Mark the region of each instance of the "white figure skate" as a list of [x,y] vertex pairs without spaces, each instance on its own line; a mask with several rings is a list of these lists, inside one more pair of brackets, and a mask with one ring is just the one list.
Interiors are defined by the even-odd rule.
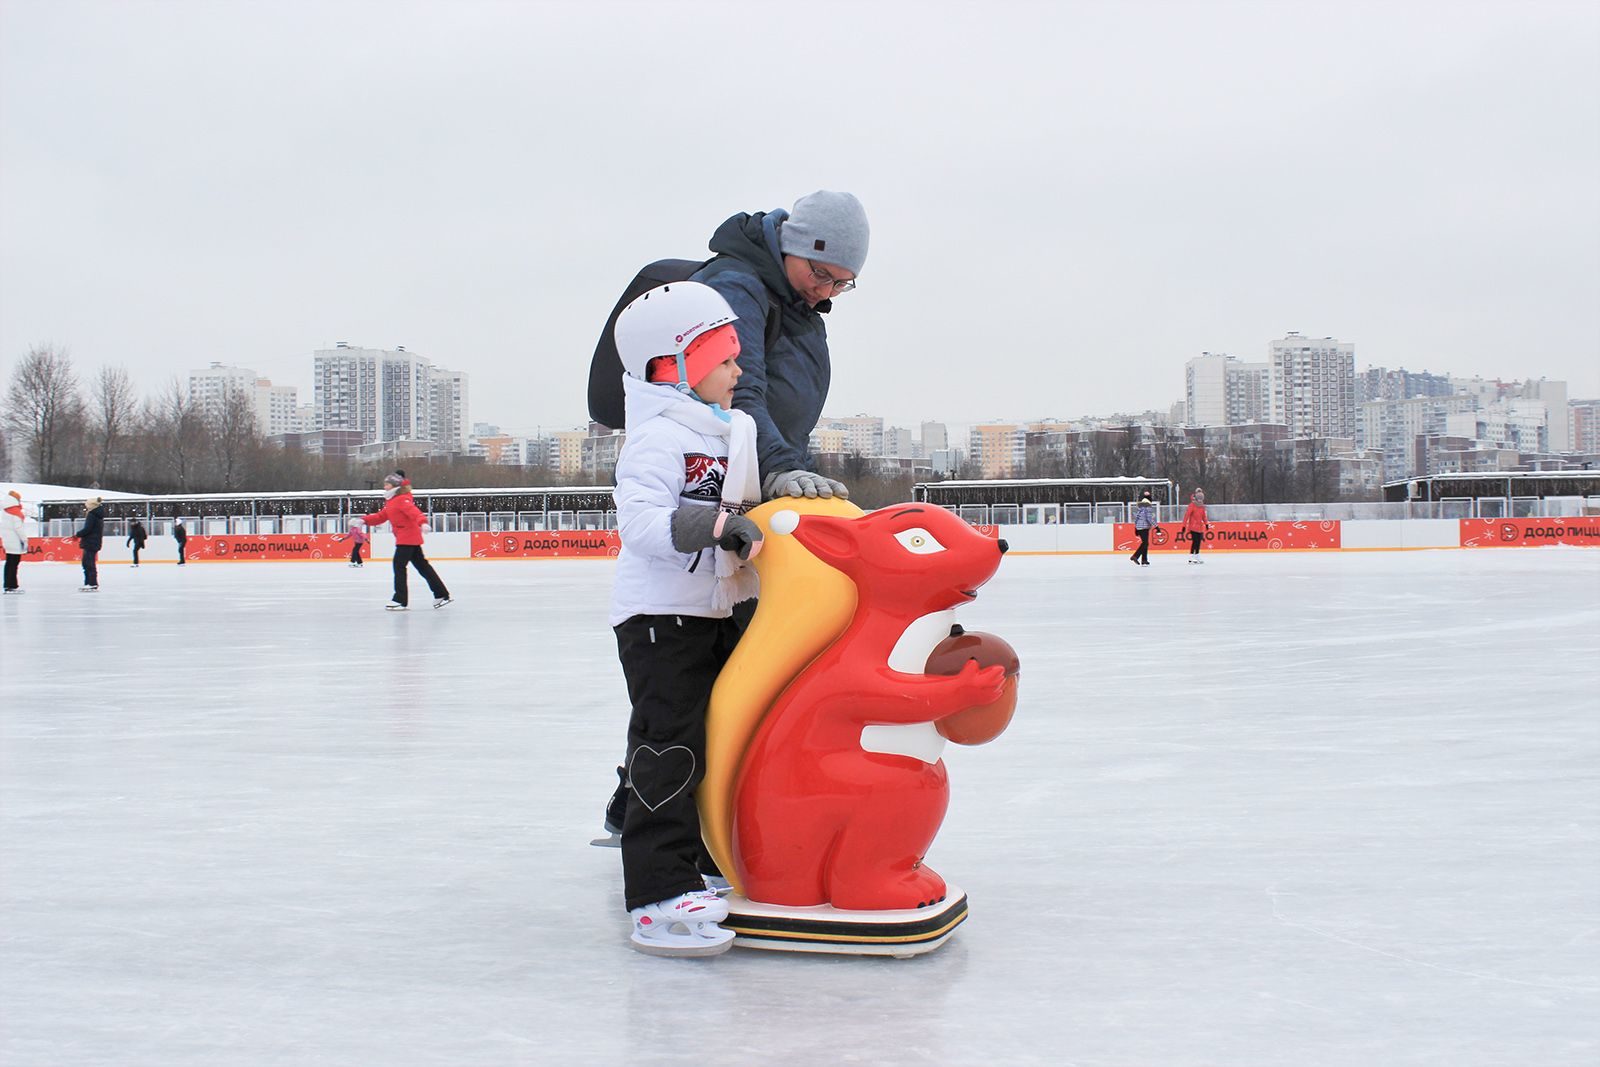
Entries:
[[636,949],[653,955],[697,957],[718,955],[732,948],[735,933],[716,925],[729,916],[728,904],[711,892],[696,891],[630,910],[635,925],[630,941]]

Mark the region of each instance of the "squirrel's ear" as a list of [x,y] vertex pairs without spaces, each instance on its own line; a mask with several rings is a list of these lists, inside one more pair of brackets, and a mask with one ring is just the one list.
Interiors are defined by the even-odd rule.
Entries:
[[793,535],[814,555],[826,562],[836,566],[859,555],[855,526],[853,522],[822,515],[808,515],[802,517]]

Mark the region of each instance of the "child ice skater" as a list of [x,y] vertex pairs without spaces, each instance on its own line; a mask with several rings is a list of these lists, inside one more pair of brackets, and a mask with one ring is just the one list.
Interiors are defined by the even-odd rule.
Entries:
[[370,538],[364,521],[360,519],[352,519],[349,532],[343,535],[336,535],[335,540],[351,540],[352,546],[348,566],[358,568],[363,566],[363,559],[361,553],[362,547],[367,544]]
[[385,608],[391,611],[408,611],[407,564],[413,566],[426,582],[435,599],[433,607],[441,608],[452,602],[449,592],[423,553],[425,518],[413,501],[409,481],[401,469],[384,478],[386,502],[380,510],[362,517],[363,525],[369,527],[390,523],[396,543],[393,565],[394,583],[393,599]]
[[1147,490],[1142,492],[1134,512],[1134,526],[1139,542],[1131,558],[1132,562],[1139,565],[1149,565],[1149,545],[1151,529],[1155,522],[1155,513],[1151,493]]
[[710,956],[730,949],[735,933],[717,925],[729,915],[726,902],[709,890],[702,874],[714,871],[704,847],[694,793],[704,774],[706,709],[713,683],[738,639],[732,606],[757,594],[757,580],[747,561],[760,547],[761,531],[743,512],[761,501],[754,423],[748,415],[731,409],[739,349],[733,313],[720,294],[700,283],[679,282],[648,291],[624,308],[613,331],[623,365],[627,439],[617,466],[615,497],[622,543],[609,613],[632,708],[627,734],[626,799],[620,828],[625,904],[633,920],[632,945],[657,955]]

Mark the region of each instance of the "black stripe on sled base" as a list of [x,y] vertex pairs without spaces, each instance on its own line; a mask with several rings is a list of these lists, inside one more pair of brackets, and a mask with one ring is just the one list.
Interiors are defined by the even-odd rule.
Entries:
[[772,943],[772,948],[788,944],[821,947],[830,944],[847,953],[875,946],[884,951],[943,940],[969,916],[966,894],[961,894],[932,909],[884,913],[898,918],[862,921],[863,912],[840,911],[829,908],[770,908],[757,904],[758,912],[741,910],[742,901],[733,901],[730,917],[720,924],[734,931],[742,940]]

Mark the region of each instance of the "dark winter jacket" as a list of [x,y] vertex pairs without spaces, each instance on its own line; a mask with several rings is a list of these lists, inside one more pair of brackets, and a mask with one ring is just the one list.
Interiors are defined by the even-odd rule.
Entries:
[[180,546],[184,545],[189,536],[184,526],[174,526],[173,536]]
[[86,552],[98,552],[102,549],[103,537],[103,505],[89,511],[85,517],[84,526],[73,535],[78,539],[80,548]]
[[130,528],[129,534],[125,544],[133,545],[141,549],[143,548],[147,540],[147,532],[141,523],[135,522]]
[[[763,213],[734,215],[718,227],[708,245],[719,256],[692,277],[719,291],[739,318],[735,324],[741,347],[738,363],[743,374],[735,389],[733,406],[750,414],[756,424],[759,465],[762,478],[777,472],[814,469],[808,448],[810,434],[820,418],[830,385],[831,367],[825,324],[820,314],[831,310],[831,299],[810,307],[787,281],[778,239],[779,227],[789,213],[780,209]],[[765,350],[766,321],[770,305],[781,309],[781,331],[771,351]]]

